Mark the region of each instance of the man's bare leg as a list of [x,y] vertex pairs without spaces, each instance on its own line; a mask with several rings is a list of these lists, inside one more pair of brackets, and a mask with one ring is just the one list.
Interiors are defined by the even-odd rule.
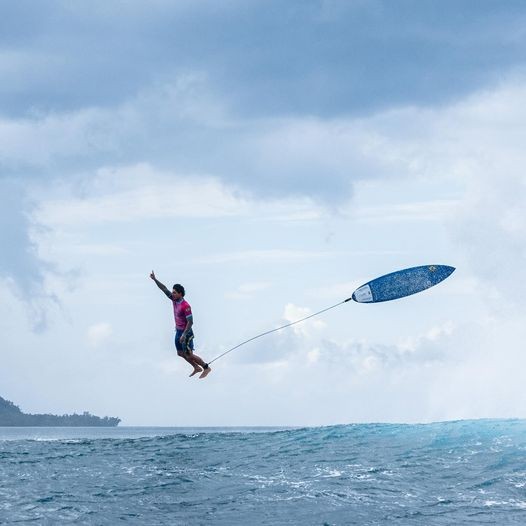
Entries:
[[189,376],[190,377],[194,376],[194,375],[199,373],[203,371],[203,369],[196,364],[194,363],[192,363],[193,368],[194,368],[192,372]]
[[193,368],[193,372],[189,375],[191,377],[198,373],[202,372],[204,370],[195,362],[194,358],[194,355],[189,353],[178,353],[178,355],[184,359],[189,363],[191,364]]
[[201,357],[192,353],[178,353],[178,355],[185,359],[189,363],[192,365],[194,369],[192,373],[189,375],[190,377],[200,372],[201,372],[200,378],[204,378],[212,371],[208,364],[204,362]]
[[[202,367],[202,372],[199,378],[204,378],[211,372],[211,368],[209,366],[203,359],[196,355],[192,353],[192,357],[194,361],[198,366]],[[198,371],[195,371],[192,375],[196,373]]]
[[207,364],[205,364],[206,366],[203,370],[199,377],[201,379],[205,378],[211,371],[211,367]]

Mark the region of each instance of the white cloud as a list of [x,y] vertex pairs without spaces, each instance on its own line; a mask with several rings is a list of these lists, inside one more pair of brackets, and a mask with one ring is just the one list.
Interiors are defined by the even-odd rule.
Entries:
[[226,298],[236,300],[242,300],[251,298],[255,296],[256,294],[269,289],[271,287],[271,283],[267,282],[251,282],[239,285],[237,289],[232,291],[227,292],[225,295]]
[[248,251],[214,254],[201,258],[194,258],[195,263],[212,264],[235,262],[268,261],[284,262],[288,261],[312,259],[323,259],[331,256],[331,252],[317,252],[305,250],[269,249],[265,250],[248,250]]
[[83,225],[113,222],[128,222],[154,218],[173,218],[177,217],[190,218],[210,218],[247,213],[247,204],[230,193],[217,181],[213,179],[171,176],[157,172],[147,165],[142,164],[111,170],[104,169],[99,171],[92,182],[92,195],[76,198],[72,196],[59,200],[45,200],[35,214],[35,219],[49,226],[64,225]]
[[[240,177],[227,174],[228,163],[212,175],[175,168],[161,168],[149,162],[84,171],[82,190],[76,193],[68,183],[42,191],[34,218],[56,231],[69,229],[71,247],[63,240],[61,250],[80,255],[97,270],[84,274],[86,283],[107,270],[96,266],[95,255],[122,257],[105,277],[115,293],[112,297],[135,320],[144,315],[145,306],[123,301],[120,290],[138,281],[135,273],[116,283],[123,264],[138,266],[139,253],[146,245],[144,232],[137,236],[136,252],[111,244],[112,232],[108,225],[130,228],[130,237],[149,219],[204,218],[211,222],[239,217],[242,235],[226,248],[205,235],[198,241],[203,250],[184,258],[194,280],[211,279],[196,263],[225,265],[226,293],[217,285],[225,312],[237,298],[248,302],[270,288],[268,279],[277,267],[287,275],[301,274],[309,261],[323,279],[324,288],[314,287],[304,294],[343,299],[371,276],[368,264],[373,261],[386,265],[403,258],[404,250],[442,256],[463,270],[454,275],[454,294],[438,288],[431,293],[441,307],[428,314],[435,317],[421,333],[412,327],[425,324],[422,313],[406,310],[408,329],[394,328],[392,342],[380,345],[379,323],[360,324],[366,315],[358,311],[352,321],[353,341],[332,330],[330,318],[311,320],[247,345],[218,365],[208,389],[219,397],[242,396],[253,388],[252,409],[233,414],[228,408],[216,417],[226,423],[321,423],[358,420],[422,420],[522,414],[523,331],[519,326],[525,313],[526,184],[522,168],[526,163],[522,140],[526,87],[517,85],[474,96],[453,106],[432,110],[412,108],[382,114],[354,123],[303,119],[258,123],[239,151],[259,153],[248,161],[256,163],[270,156],[264,169],[277,170],[281,158],[288,157],[282,169],[301,172],[307,164],[324,178],[315,184],[342,189],[339,185],[369,174],[377,161],[380,175],[392,178],[389,188],[379,179],[369,202],[351,202],[332,215],[308,198],[288,199],[283,196],[263,203],[233,190]],[[112,320],[91,326],[85,334],[91,348],[106,345],[117,331]],[[159,369],[166,376],[183,374],[184,364],[164,356],[160,368],[151,367],[149,379],[153,384]],[[243,312],[243,325],[267,327],[264,306],[254,313]],[[340,230],[331,242],[339,248],[334,252],[320,237],[324,222],[331,227],[339,222]],[[284,308],[284,322],[294,322],[313,311],[290,304]],[[355,255],[347,270],[356,281],[347,281],[334,257],[335,252]],[[173,236],[171,222],[153,243],[159,245],[159,254]],[[311,195],[317,186],[311,181],[303,187],[292,176],[289,194],[297,188]],[[255,168],[245,185],[270,184]],[[381,306],[367,314],[385,320],[394,313]],[[264,276],[250,274],[258,261],[268,265],[269,273]],[[268,402],[283,401],[274,419]],[[291,295],[274,289],[279,306]],[[291,391],[300,401],[295,407],[284,400]],[[164,325],[152,313],[152,333]],[[421,242],[428,230],[433,238],[425,248]],[[290,231],[285,232],[290,217],[299,220]],[[110,231],[107,238],[99,239],[97,229]],[[403,228],[392,228],[392,220],[404,221]],[[414,179],[422,185],[412,192],[410,184]],[[143,302],[142,285],[133,286]],[[11,162],[22,154],[14,147]],[[423,231],[422,237],[413,237],[417,226]],[[401,189],[395,196],[390,190],[399,184]],[[355,140],[353,153],[344,150]],[[208,349],[217,343],[210,336]],[[380,159],[367,164],[375,153]],[[42,151],[42,163],[50,161]],[[236,274],[245,262],[244,274]],[[51,243],[41,235],[38,242]],[[439,302],[447,295],[449,304]],[[311,151],[319,141],[319,151]],[[284,243],[272,245],[280,237]]]
[[[96,107],[61,113],[35,114],[30,117],[0,119],[0,155],[5,165],[14,169],[44,173],[47,179],[59,172],[62,178],[120,164],[124,158],[130,164],[147,164],[161,170],[168,166],[183,174],[198,174],[206,179],[212,176],[228,187],[240,188],[253,195],[270,195],[277,198],[307,196],[316,201],[344,203],[352,193],[352,182],[394,173],[394,169],[401,167],[397,156],[390,153],[389,144],[366,120],[297,118],[293,119],[240,119],[228,114],[222,101],[215,96],[206,77],[201,74],[181,74],[166,84],[150,86],[140,93],[115,107]],[[214,204],[222,209],[221,199]],[[137,196],[129,195],[133,203]]]
[[17,119],[0,118],[0,157],[5,165],[13,168],[26,167],[43,167],[47,169],[49,164],[53,162],[66,161],[71,158],[104,153],[113,150],[112,141],[105,140],[104,112],[102,110],[90,109],[70,113],[54,114],[52,113]]
[[290,303],[285,306],[283,317],[288,323],[294,323],[292,330],[295,334],[304,336],[305,337],[311,337],[315,333],[321,331],[326,327],[326,322],[314,317],[298,323],[297,322],[314,314],[309,308],[300,307]]
[[[397,145],[406,161],[411,176],[423,177],[441,182],[445,187],[460,179],[465,188],[463,198],[453,206],[446,203],[443,212],[449,216],[444,222],[459,252],[464,254],[473,274],[500,295],[501,305],[511,302],[524,304],[526,277],[525,267],[522,263],[526,254],[526,207],[526,179],[523,168],[526,164],[526,156],[522,139],[526,114],[526,82],[522,79],[516,82],[509,82],[494,91],[477,94],[449,108],[431,111],[408,109],[389,116],[382,125],[378,116],[379,126],[386,126],[391,119],[416,122],[423,132],[418,135],[401,131],[399,139],[392,137],[393,148]],[[435,206],[429,205],[428,210],[432,211]]]
[[358,202],[352,210],[352,217],[361,222],[382,222],[380,223],[399,221],[445,221],[460,209],[463,203],[459,200],[438,200],[422,202],[370,207],[360,207]]
[[111,324],[106,322],[100,322],[92,325],[88,328],[86,333],[88,342],[90,346],[94,347],[98,347],[102,345],[108,341],[113,334],[113,330]]

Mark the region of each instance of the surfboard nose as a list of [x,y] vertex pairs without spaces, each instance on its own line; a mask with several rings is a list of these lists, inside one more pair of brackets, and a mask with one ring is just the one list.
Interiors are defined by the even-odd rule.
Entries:
[[447,278],[455,271],[455,267],[444,265],[433,264],[409,268],[394,272],[375,279],[363,285],[354,291],[352,299],[359,303],[374,303],[393,300],[411,295],[427,289],[439,283]]
[[441,265],[436,267],[440,269],[440,274],[443,280],[444,279],[445,279],[451,275],[456,269],[455,267],[445,265]]

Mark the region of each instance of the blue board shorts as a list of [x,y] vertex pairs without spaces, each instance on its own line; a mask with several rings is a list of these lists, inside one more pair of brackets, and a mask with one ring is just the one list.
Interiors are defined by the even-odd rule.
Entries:
[[180,343],[180,338],[184,331],[181,329],[176,329],[175,338],[175,346],[178,352],[187,353],[191,353],[194,349],[194,335],[192,330],[188,331],[186,337],[184,344]]

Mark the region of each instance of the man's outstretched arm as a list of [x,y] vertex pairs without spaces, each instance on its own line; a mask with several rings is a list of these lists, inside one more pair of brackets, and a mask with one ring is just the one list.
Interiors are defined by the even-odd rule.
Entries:
[[157,279],[153,270],[151,271],[150,277],[156,284],[165,294],[169,299],[172,299],[172,295],[171,293],[165,285],[159,281]]

